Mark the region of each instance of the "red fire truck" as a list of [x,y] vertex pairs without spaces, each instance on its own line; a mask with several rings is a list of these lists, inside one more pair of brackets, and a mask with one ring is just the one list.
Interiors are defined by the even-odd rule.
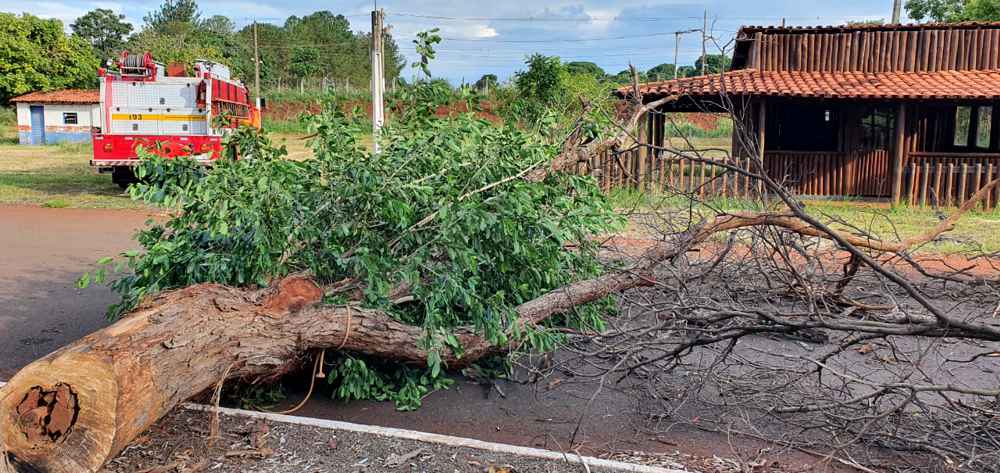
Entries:
[[[172,64],[168,67],[154,61],[150,54],[131,54],[125,51],[117,61],[117,71],[99,69],[101,118],[93,130],[93,157],[91,164],[98,173],[111,173],[113,181],[123,188],[136,180],[132,169],[138,162],[137,149],[142,148],[165,157],[190,156],[207,165],[220,156],[222,136],[243,124],[260,127],[260,112],[252,103],[248,89],[239,81],[231,78],[229,69],[224,65],[208,61],[198,61],[193,65],[194,75],[189,75],[185,65]],[[224,124],[212,119],[221,115],[229,118]]]

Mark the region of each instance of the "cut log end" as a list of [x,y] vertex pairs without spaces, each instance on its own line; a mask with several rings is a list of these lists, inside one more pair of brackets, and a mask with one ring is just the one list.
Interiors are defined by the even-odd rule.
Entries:
[[16,425],[27,441],[34,444],[41,445],[48,443],[57,443],[64,439],[76,423],[79,413],[78,397],[69,385],[60,382],[52,390],[41,386],[32,387],[17,406],[15,411],[17,415]]
[[323,290],[311,279],[300,276],[294,276],[280,280],[276,286],[276,290],[265,299],[262,305],[262,311],[271,316],[275,317],[298,311],[305,307],[315,304],[321,301],[324,295]]
[[106,457],[115,450],[117,409],[115,398],[119,390],[112,371],[106,362],[91,355],[73,352],[67,353],[58,351],[41,360],[38,366],[25,368],[0,390],[0,442],[4,448],[15,471],[67,472],[96,471],[104,461],[93,457]]

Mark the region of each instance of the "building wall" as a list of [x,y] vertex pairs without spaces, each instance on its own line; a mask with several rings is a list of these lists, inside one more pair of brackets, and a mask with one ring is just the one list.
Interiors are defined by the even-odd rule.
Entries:
[[[31,145],[50,144],[65,142],[86,142],[90,140],[92,126],[100,120],[100,108],[98,104],[44,104],[18,103],[16,112],[19,140],[21,144]],[[36,143],[32,134],[31,114],[30,109],[33,105],[42,106],[44,119],[45,131],[44,143]],[[77,113],[77,124],[64,124],[64,113],[73,112]]]
[[946,70],[995,70],[1000,67],[1000,25],[991,24],[978,26],[929,28],[915,26],[883,29],[805,30],[789,30],[781,29],[758,31],[750,35],[740,38],[733,64],[733,69],[750,68],[767,71],[848,72],[878,73],[885,72],[932,72]]

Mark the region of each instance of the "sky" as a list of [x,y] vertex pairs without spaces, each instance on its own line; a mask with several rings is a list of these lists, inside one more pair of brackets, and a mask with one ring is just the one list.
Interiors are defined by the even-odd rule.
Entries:
[[[830,25],[854,21],[890,19],[893,0],[616,0],[470,0],[462,1],[432,0],[424,1],[382,0],[376,4],[385,11],[385,22],[410,63],[416,56],[412,43],[417,32],[437,27],[444,41],[437,46],[438,57],[431,65],[432,74],[455,83],[473,82],[486,73],[496,74],[504,81],[523,67],[524,59],[533,52],[558,56],[565,61],[593,61],[611,75],[627,68],[630,63],[644,70],[659,64],[674,62],[675,32],[701,28],[707,10],[710,30],[709,54],[727,45],[741,25],[775,25],[784,21],[789,25]],[[219,14],[231,17],[239,28],[254,21],[282,24],[289,15],[301,16],[323,9],[347,16],[356,32],[370,30],[370,13],[376,2],[350,0],[315,2],[300,0],[224,0],[199,2],[203,16]],[[27,12],[41,17],[61,19],[67,26],[76,18],[95,8],[107,8],[123,14],[137,29],[141,27],[143,16],[160,5],[159,0],[105,1],[67,0],[20,1],[0,0],[0,11],[18,13]],[[682,35],[678,55],[680,64],[692,64],[701,53],[701,33]],[[408,68],[403,76],[409,78],[413,72]]]

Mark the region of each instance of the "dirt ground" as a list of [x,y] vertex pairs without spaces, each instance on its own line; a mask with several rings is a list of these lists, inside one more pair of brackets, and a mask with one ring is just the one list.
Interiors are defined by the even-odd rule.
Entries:
[[[575,441],[582,454],[594,456],[629,455],[637,450],[660,456],[679,452],[692,465],[718,458],[750,458],[759,461],[766,446],[756,441],[727,439],[720,435],[689,428],[678,428],[667,437],[644,434],[635,428],[644,422],[636,409],[634,398],[610,385],[589,403],[595,392],[593,381],[555,378],[534,385],[500,381],[494,388],[461,378],[453,388],[433,393],[424,399],[423,407],[415,412],[398,412],[390,402],[334,402],[321,388],[297,415],[467,437],[482,440],[562,451]],[[36,207],[0,206],[0,263],[6,269],[0,276],[0,379],[7,379],[25,364],[107,324],[103,311],[117,299],[109,290],[98,286],[79,291],[73,283],[84,272],[92,269],[96,260],[135,246],[130,237],[154,213],[137,211],[90,209],[51,209]],[[765,459],[781,466],[757,471],[851,471],[817,466],[818,458],[792,452]],[[277,411],[300,400],[305,387],[292,385],[286,402],[272,408]]]
[[[154,472],[160,473],[231,472],[406,472],[455,472],[532,473],[610,472],[615,470],[566,462],[540,459],[476,449],[354,432],[265,421],[246,417],[221,415],[219,435],[215,441],[210,440],[212,413],[184,409],[177,409],[131,445],[118,457],[107,465],[101,473]],[[670,468],[679,467],[677,463],[665,456],[646,456],[642,459],[649,465]]]

